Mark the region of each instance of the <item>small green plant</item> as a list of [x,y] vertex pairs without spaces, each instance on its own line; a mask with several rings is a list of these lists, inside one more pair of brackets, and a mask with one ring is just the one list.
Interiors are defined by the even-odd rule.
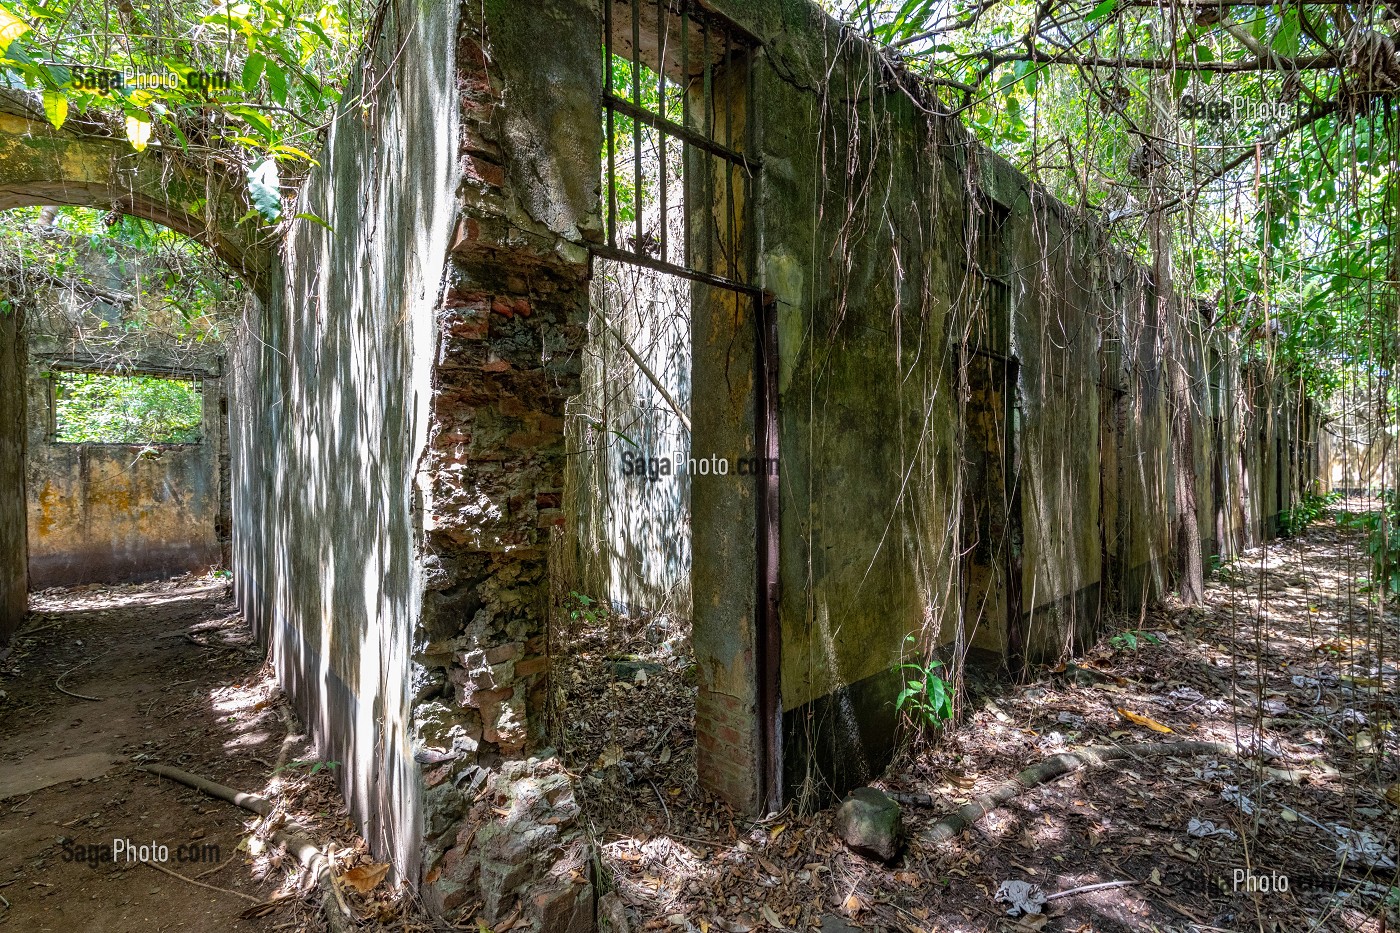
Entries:
[[1153,645],[1162,645],[1162,639],[1156,635],[1142,630],[1127,630],[1109,638],[1110,645],[1116,648],[1136,651],[1142,643]]
[[1300,503],[1293,509],[1279,512],[1279,532],[1282,537],[1295,537],[1305,531],[1308,526],[1322,516],[1329,507],[1341,499],[1340,492],[1334,491],[1323,495],[1313,494],[1306,494]]
[[[936,728],[953,717],[953,684],[939,675],[938,669],[944,666],[938,659],[930,659],[922,663],[903,663],[899,668],[905,678],[905,683],[896,700],[897,709],[901,712],[907,712],[925,727]],[[914,635],[906,636],[906,642],[914,641]]]
[[274,775],[284,771],[288,771],[309,766],[307,777],[314,776],[322,770],[332,771],[339,765],[339,761],[293,761],[274,769]]
[[565,601],[565,605],[571,625],[576,625],[581,622],[590,625],[595,625],[606,615],[606,611],[598,601],[591,597],[576,591],[572,591]]

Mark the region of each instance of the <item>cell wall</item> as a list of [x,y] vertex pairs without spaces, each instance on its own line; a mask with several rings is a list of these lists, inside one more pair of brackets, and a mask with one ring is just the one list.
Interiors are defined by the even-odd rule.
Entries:
[[421,771],[412,746],[412,648],[421,610],[423,577],[415,472],[426,441],[435,341],[433,309],[439,304],[448,238],[457,214],[456,7],[400,1],[385,8],[383,29],[359,79],[373,92],[365,107],[355,91],[331,126],[319,163],[287,212],[313,214],[325,223],[293,219],[276,267],[269,300],[250,314],[251,331],[233,359],[232,455],[236,597],[262,640],[269,644],[283,685],[326,758],[334,761],[353,818],[396,874],[417,881],[423,829]]
[[[129,583],[205,571],[223,565],[220,519],[225,493],[220,467],[223,450],[223,381],[217,372],[199,373],[203,400],[201,437],[197,443],[142,445],[55,442],[50,369],[75,364],[37,351],[27,373],[28,421],[27,495],[30,584],[33,589],[91,583]],[[144,363],[155,365],[166,361],[147,359]]]
[[27,605],[27,546],[25,482],[26,410],[26,351],[21,337],[22,317],[18,310],[0,314],[0,646],[7,644],[24,617]]

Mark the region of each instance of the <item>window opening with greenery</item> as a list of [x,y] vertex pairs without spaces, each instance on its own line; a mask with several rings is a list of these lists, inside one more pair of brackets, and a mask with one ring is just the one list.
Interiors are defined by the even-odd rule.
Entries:
[[62,443],[152,444],[193,444],[201,441],[203,393],[201,383],[197,380],[146,375],[118,375],[75,372],[52,373],[55,441]]

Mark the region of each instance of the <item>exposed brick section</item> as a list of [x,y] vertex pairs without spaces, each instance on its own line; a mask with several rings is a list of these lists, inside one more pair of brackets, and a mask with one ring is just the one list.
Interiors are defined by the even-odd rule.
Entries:
[[[486,48],[483,35],[503,42],[525,13],[511,5],[489,10],[465,3],[458,54],[462,215],[455,228],[440,309],[428,449],[420,471],[427,588],[416,649],[416,731],[426,793],[424,901],[441,913],[495,924],[518,912],[515,930],[584,933],[592,928],[593,906],[586,841],[578,824],[570,777],[540,745],[549,668],[546,632],[546,566],[550,528],[563,521],[564,416],[567,399],[577,392],[588,302],[586,253],[563,232],[531,211],[567,198],[523,193],[512,183],[521,141],[502,132],[506,118],[504,87],[520,96],[522,82],[492,71],[523,60],[522,47]],[[505,19],[507,28],[485,28],[482,15]],[[515,97],[513,115],[527,114],[532,104]]]
[[440,783],[430,789],[430,797],[437,806],[428,812],[436,842],[425,865],[425,897],[439,912],[478,916],[492,927],[513,915],[522,914],[528,927],[561,933],[587,933],[592,929],[593,909],[591,866],[587,847],[574,827],[578,812],[571,780],[554,759],[532,759],[506,762],[495,774],[475,765],[458,771],[457,786]]
[[704,787],[743,811],[752,812],[758,809],[759,740],[756,710],[752,703],[702,687],[697,697],[696,720],[698,777]]

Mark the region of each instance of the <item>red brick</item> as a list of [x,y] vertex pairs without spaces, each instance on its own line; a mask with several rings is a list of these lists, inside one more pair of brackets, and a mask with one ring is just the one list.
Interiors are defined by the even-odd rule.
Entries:
[[550,667],[550,660],[549,656],[542,655],[517,662],[515,666],[515,673],[517,677],[524,677],[544,672]]
[[469,177],[478,179],[490,186],[499,188],[504,187],[505,178],[503,166],[475,156],[468,156],[467,161],[466,173]]
[[495,646],[485,651],[485,659],[488,664],[494,665],[522,658],[524,646],[519,642],[511,642],[506,644]]

